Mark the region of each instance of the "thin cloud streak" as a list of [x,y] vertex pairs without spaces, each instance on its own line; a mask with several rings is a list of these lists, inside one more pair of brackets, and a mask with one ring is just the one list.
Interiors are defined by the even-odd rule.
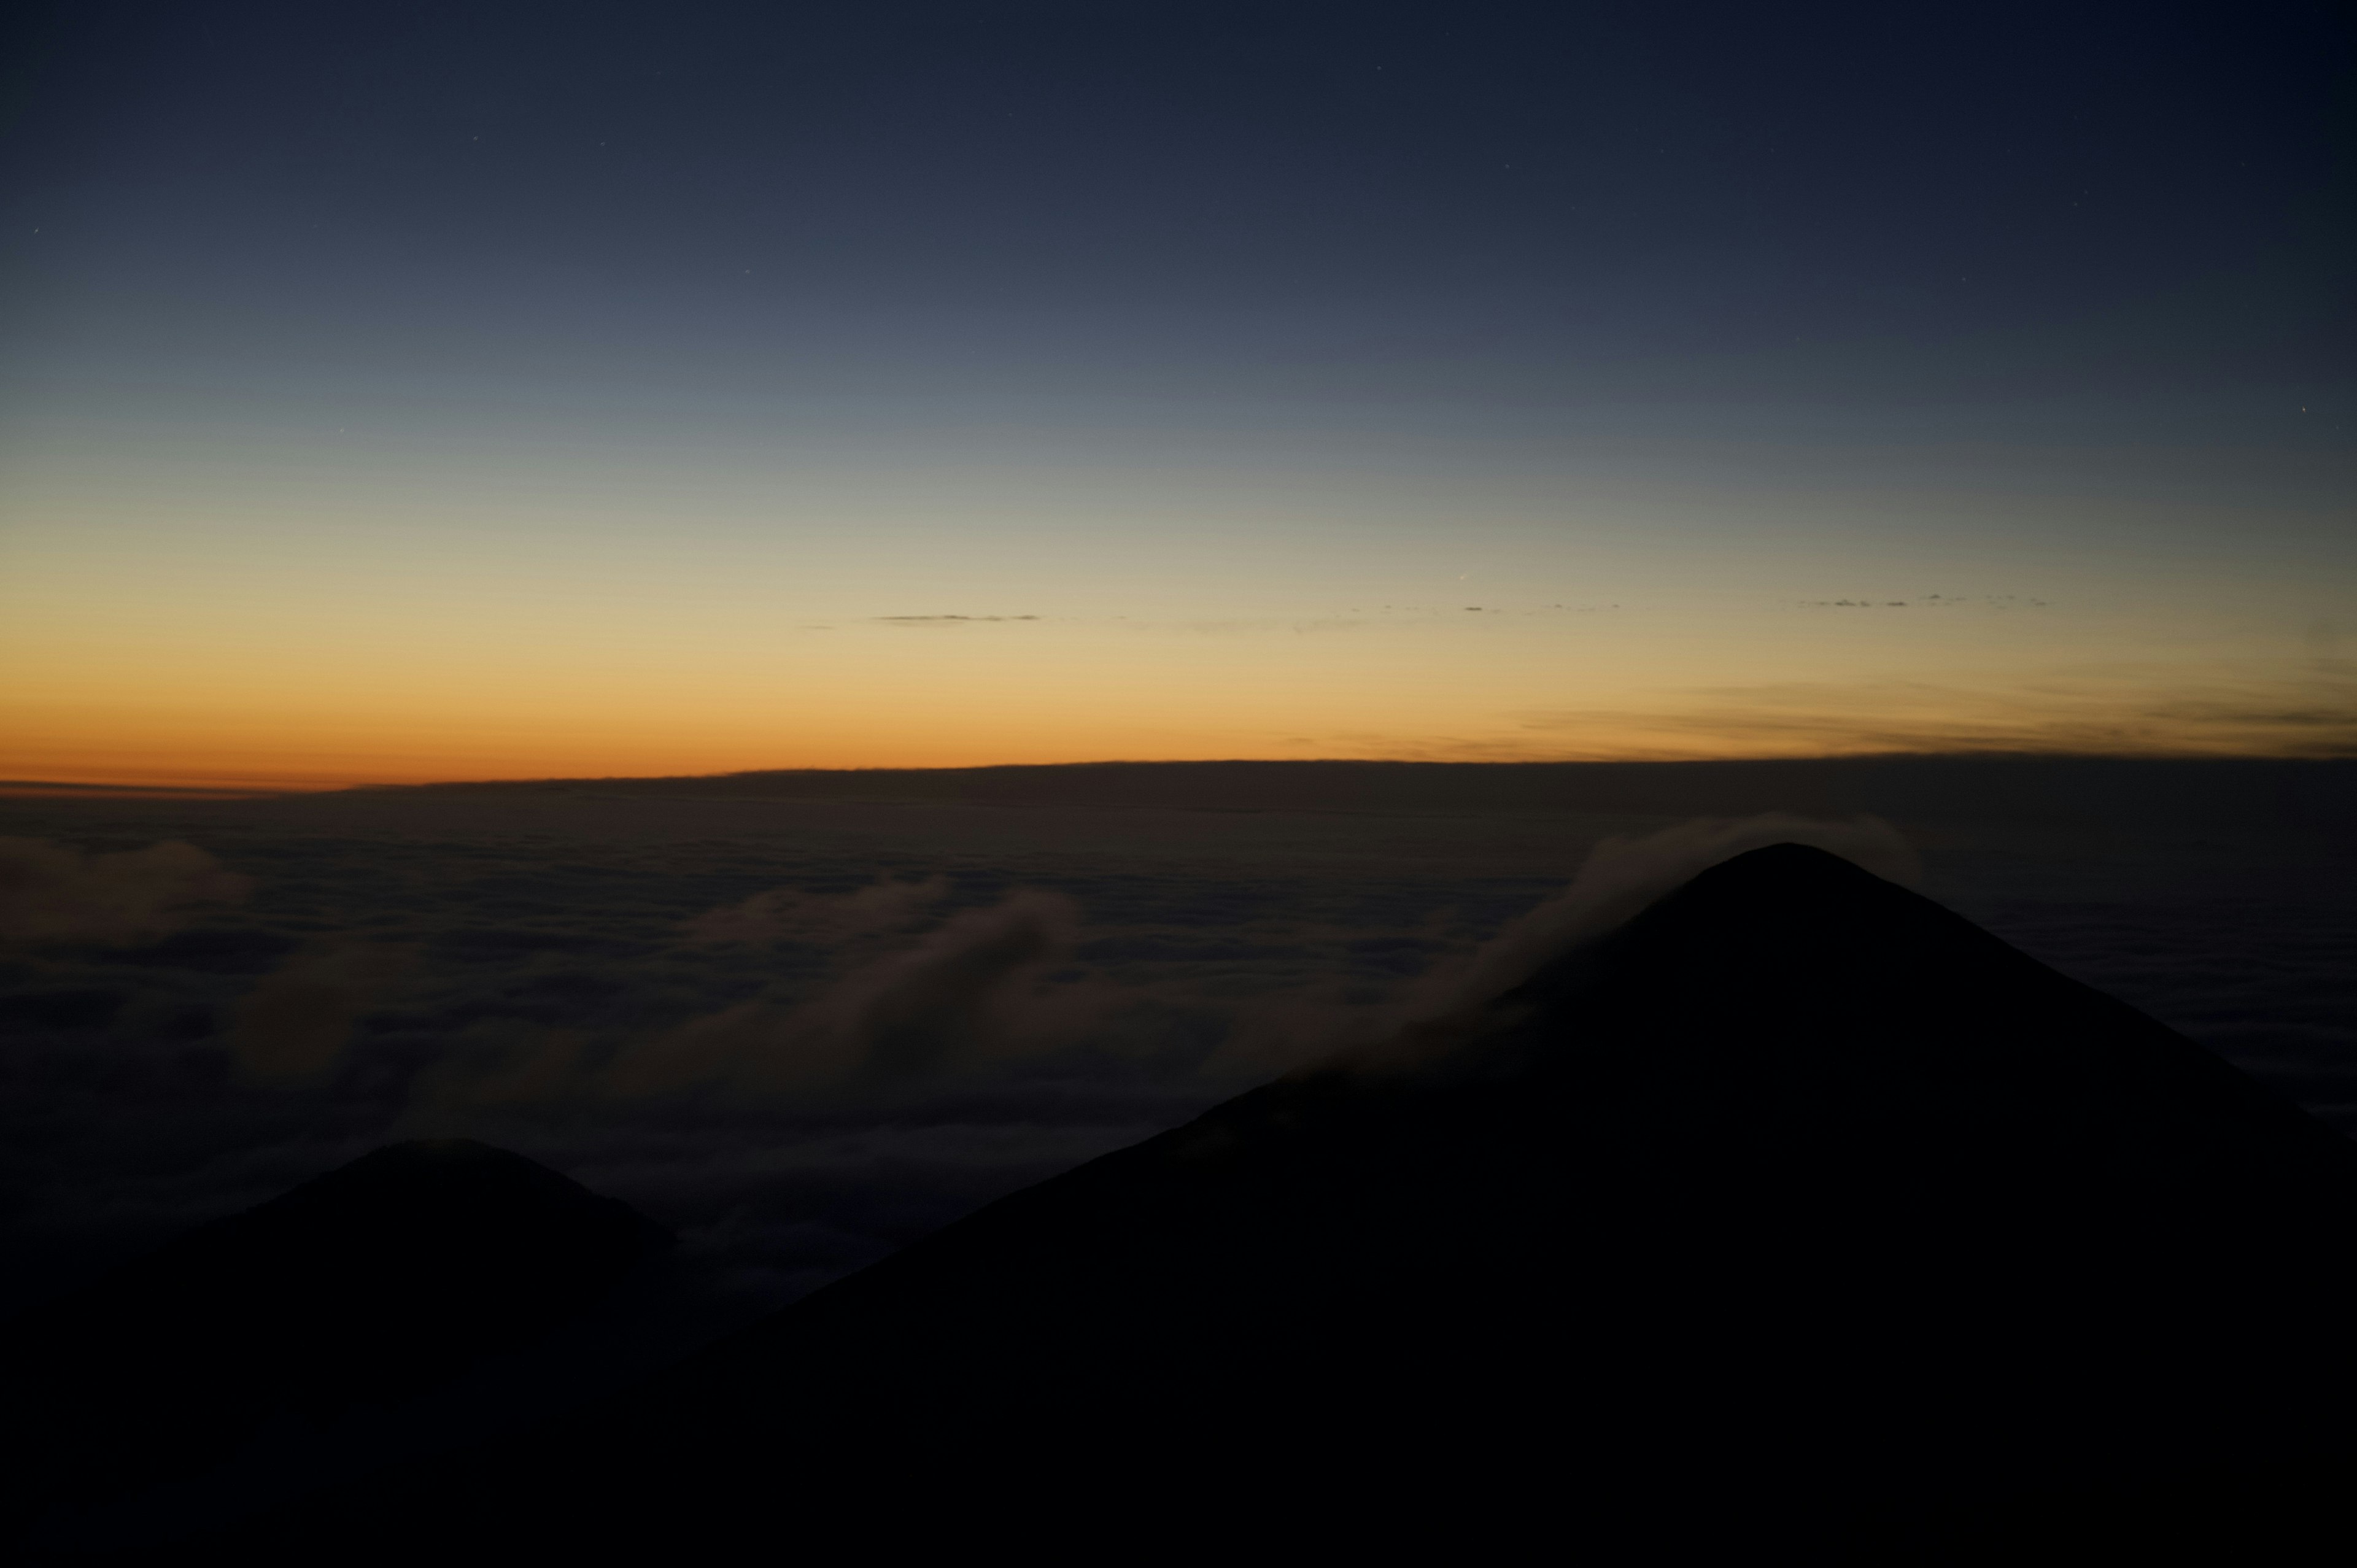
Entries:
[[[1527,733],[1609,736],[1606,745],[1556,748],[1527,744],[1522,755],[1581,759],[1975,752],[2153,757],[2228,755],[2318,758],[2357,757],[2357,681],[2306,675],[2287,680],[2212,678],[2182,681],[2160,695],[2160,681],[2147,676],[2134,692],[2098,678],[2059,679],[2030,689],[1991,690],[1931,682],[1794,683],[1711,688],[1665,699],[1653,711],[1587,709],[1525,713],[1521,725]],[[1452,753],[1470,759],[1505,758],[1510,747],[1494,741]]]

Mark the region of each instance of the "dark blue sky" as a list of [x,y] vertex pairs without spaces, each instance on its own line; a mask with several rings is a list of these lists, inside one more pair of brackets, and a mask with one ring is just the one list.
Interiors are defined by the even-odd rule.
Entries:
[[48,22],[15,84],[8,219],[14,295],[35,331],[96,302],[200,337],[221,313],[339,337],[465,336],[468,363],[570,338],[585,372],[612,372],[600,349],[706,364],[749,332],[922,374],[935,358],[1025,374],[1329,388],[1367,374],[1443,393],[1577,384],[1600,363],[1734,395],[1802,387],[1816,396],[2147,392],[2154,380],[2206,390],[2324,388],[2346,378],[2351,35],[2344,13],[2322,5],[2018,7],[1258,5],[77,5]]

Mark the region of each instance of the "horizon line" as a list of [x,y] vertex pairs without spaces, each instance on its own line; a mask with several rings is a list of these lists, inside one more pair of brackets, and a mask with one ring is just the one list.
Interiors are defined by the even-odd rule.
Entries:
[[1777,757],[1487,759],[1413,757],[1331,757],[1117,758],[926,766],[772,767],[693,773],[569,775],[306,784],[222,782],[168,783],[74,779],[0,779],[0,799],[96,797],[116,799],[225,800],[457,789],[526,789],[537,787],[706,782],[778,776],[832,777],[989,774],[1109,768],[1321,768],[1494,769],[1794,768],[1905,763],[2054,764],[2346,764],[2357,762],[2357,756],[2287,756],[2281,753],[2147,752],[1972,749],[1956,751],[1902,750]]

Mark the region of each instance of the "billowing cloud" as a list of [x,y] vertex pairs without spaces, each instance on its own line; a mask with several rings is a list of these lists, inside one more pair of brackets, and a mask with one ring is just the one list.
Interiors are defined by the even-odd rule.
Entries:
[[1049,1007],[1040,987],[1047,972],[1069,955],[1079,919],[1076,906],[1062,895],[1027,889],[988,908],[963,910],[920,938],[860,965],[808,1002],[790,1007],[758,1000],[699,1018],[624,1052],[607,1074],[606,1088],[622,1095],[658,1092],[717,1082],[754,1090],[790,1090],[865,1079],[894,1079],[1041,1047]]
[[187,843],[166,841],[137,850],[91,854],[68,845],[27,838],[0,838],[0,941],[72,943],[124,946],[156,940],[177,931],[205,908],[240,902],[251,890],[251,880],[225,869],[211,854]]
[[262,1082],[298,1082],[319,1078],[337,1063],[349,1042],[359,1016],[409,968],[413,956],[401,949],[382,945],[352,944],[299,952],[264,978],[233,1009],[229,1036],[234,1061],[247,1079]]

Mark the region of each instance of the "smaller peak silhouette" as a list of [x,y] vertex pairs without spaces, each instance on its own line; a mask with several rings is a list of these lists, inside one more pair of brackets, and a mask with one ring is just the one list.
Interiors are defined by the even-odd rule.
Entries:
[[47,1508],[93,1501],[219,1463],[276,1411],[324,1418],[359,1401],[396,1401],[456,1375],[482,1356],[528,1344],[596,1299],[670,1235],[631,1209],[523,1156],[470,1140],[448,1139],[387,1145],[246,1211],[203,1225],[77,1293],[9,1322],[0,1349],[11,1365],[12,1407],[5,1419],[6,1523],[20,1526]]

